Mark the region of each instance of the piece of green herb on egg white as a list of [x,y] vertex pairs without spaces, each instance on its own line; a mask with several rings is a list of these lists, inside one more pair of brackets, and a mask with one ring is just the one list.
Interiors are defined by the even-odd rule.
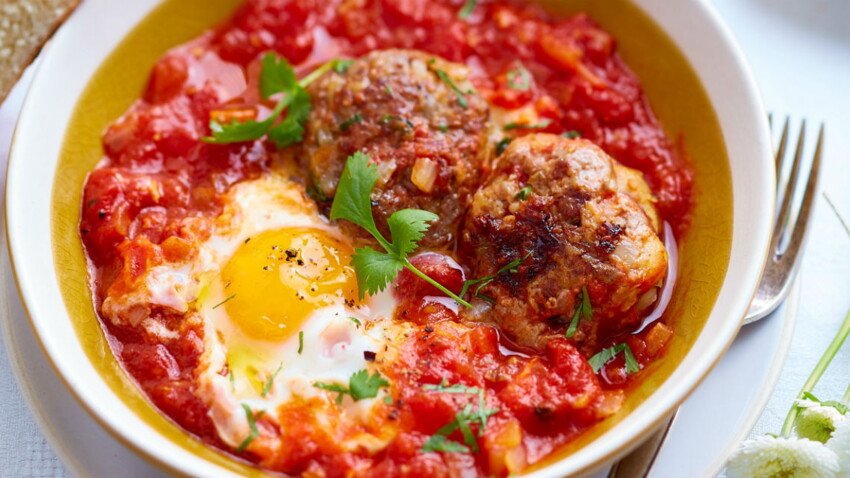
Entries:
[[370,375],[366,368],[356,372],[350,377],[348,387],[337,384],[329,384],[321,382],[314,383],[314,387],[338,393],[337,399],[337,403],[341,404],[344,395],[350,395],[355,402],[365,398],[372,398],[376,397],[380,388],[389,386],[389,382],[378,373]]

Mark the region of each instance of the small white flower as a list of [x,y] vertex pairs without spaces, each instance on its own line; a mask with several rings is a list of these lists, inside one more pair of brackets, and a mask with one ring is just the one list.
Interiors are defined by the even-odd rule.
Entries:
[[839,459],[840,471],[836,476],[840,478],[850,478],[850,420],[845,419],[837,425],[832,437],[827,443],[827,447],[837,455]]
[[825,443],[829,440],[837,424],[844,420],[844,416],[839,410],[832,406],[826,405],[810,400],[796,400],[797,406],[801,408],[799,413],[795,421],[794,426],[798,436],[804,438]]
[[743,442],[735,454],[731,457],[726,470],[727,478],[835,478],[839,469],[839,459],[836,454],[821,443],[805,439],[776,438],[768,436],[762,436]]

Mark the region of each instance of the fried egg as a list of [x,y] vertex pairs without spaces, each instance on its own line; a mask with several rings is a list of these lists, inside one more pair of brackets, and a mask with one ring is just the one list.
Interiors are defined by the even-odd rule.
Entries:
[[245,406],[276,422],[276,409],[291,400],[318,397],[329,407],[340,407],[356,421],[367,420],[371,407],[387,393],[382,389],[376,398],[354,401],[346,396],[338,406],[336,393],[316,387],[318,383],[348,387],[350,376],[361,370],[372,370],[374,357],[388,338],[397,335],[402,327],[390,321],[395,299],[387,292],[359,302],[355,273],[349,261],[354,247],[337,229],[318,213],[314,202],[307,198],[303,186],[282,173],[270,173],[258,179],[237,184],[226,194],[224,211],[217,220],[216,232],[203,246],[193,271],[201,285],[194,306],[204,322],[205,348],[198,371],[198,394],[210,408],[210,414],[221,438],[228,445],[238,447],[252,433]]

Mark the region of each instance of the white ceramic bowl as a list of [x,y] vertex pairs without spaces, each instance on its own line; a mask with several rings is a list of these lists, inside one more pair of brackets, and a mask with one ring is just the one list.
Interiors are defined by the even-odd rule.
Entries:
[[[182,447],[164,445],[161,433],[144,420],[105,381],[82,346],[62,297],[52,245],[53,179],[57,166],[65,132],[78,98],[94,72],[129,30],[158,4],[159,0],[119,2],[112,0],[87,0],[56,36],[43,55],[18,124],[8,168],[6,205],[8,242],[19,290],[43,349],[69,388],[96,420],[132,449],[173,473],[203,476],[232,476],[235,472]],[[769,235],[774,198],[773,170],[766,119],[753,79],[737,46],[710,3],[705,0],[634,0],[677,45],[699,77],[717,116],[730,161],[733,198],[733,228],[728,271],[706,325],[672,374],[643,403],[600,436],[567,457],[533,472],[533,476],[570,476],[587,474],[634,447],[697,386],[733,340],[760,276]]]

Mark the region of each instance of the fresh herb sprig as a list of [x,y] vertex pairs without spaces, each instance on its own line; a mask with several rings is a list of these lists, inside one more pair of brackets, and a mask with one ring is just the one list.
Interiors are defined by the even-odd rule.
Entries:
[[[324,64],[299,81],[293,68],[286,59],[270,52],[265,55],[261,62],[262,69],[259,81],[260,94],[265,101],[277,94],[283,94],[268,118],[263,121],[250,120],[242,122],[234,120],[224,125],[215,120],[210,120],[209,125],[212,135],[201,139],[205,142],[215,144],[223,144],[256,140],[266,136],[275,143],[278,148],[283,148],[303,140],[304,125],[312,108],[310,95],[305,88],[316,79],[329,70],[342,71],[350,64],[351,60],[334,59]],[[285,108],[287,112],[282,121],[277,122]]]
[[319,382],[314,383],[314,387],[338,393],[337,399],[337,403],[341,404],[344,395],[349,395],[355,401],[367,398],[372,398],[376,397],[380,388],[389,387],[389,382],[378,373],[370,375],[367,369],[363,369],[356,372],[350,377],[348,387],[337,384],[330,384]]
[[[442,427],[426,441],[421,450],[425,452],[438,451],[456,453],[478,452],[479,450],[476,438],[470,425],[474,423],[479,423],[478,437],[482,436],[490,416],[498,413],[498,409],[487,408],[484,396],[484,389],[476,387],[468,387],[461,384],[449,385],[444,381],[438,385],[424,385],[422,389],[448,393],[458,393],[478,395],[478,406],[474,410],[472,404],[467,404],[461,411],[457,413],[453,421]],[[458,429],[465,440],[463,445],[447,438]]]
[[386,252],[380,252],[368,247],[358,248],[352,256],[352,261],[357,279],[360,299],[364,298],[366,293],[374,294],[383,290],[395,278],[402,268],[406,268],[459,303],[467,307],[472,307],[469,303],[419,270],[408,260],[408,256],[417,248],[417,244],[429,227],[428,223],[438,219],[437,215],[427,211],[415,209],[406,209],[397,211],[391,215],[387,222],[393,242],[388,241],[377,228],[372,212],[371,193],[378,178],[377,166],[369,163],[370,159],[368,155],[358,152],[349,157],[339,181],[330,216],[332,220],[346,219],[368,231]]
[[473,296],[480,298],[491,303],[496,303],[493,299],[482,294],[481,295],[481,290],[495,280],[500,275],[507,272],[514,273],[518,273],[518,267],[526,260],[533,255],[534,251],[529,251],[526,255],[509,263],[501,268],[494,274],[476,279],[471,279],[464,282],[460,295],[462,297],[464,297],[471,287],[477,285],[473,292]]
[[603,366],[617,355],[622,352],[624,356],[627,373],[635,373],[640,371],[640,366],[631,349],[627,343],[621,343],[602,350],[588,360],[594,372],[598,373]]
[[585,286],[582,286],[582,288],[578,295],[577,305],[569,326],[565,333],[565,338],[572,338],[576,331],[581,318],[584,317],[585,320],[590,321],[593,319],[593,311],[588,292]]

